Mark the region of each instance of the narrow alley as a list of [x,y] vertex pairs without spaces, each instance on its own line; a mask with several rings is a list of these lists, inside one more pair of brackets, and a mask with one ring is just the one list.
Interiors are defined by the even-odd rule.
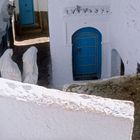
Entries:
[[13,59],[18,65],[22,73],[23,66],[22,57],[25,51],[32,46],[35,46],[38,50],[37,57],[37,61],[39,73],[38,80],[38,85],[48,87],[49,83],[50,73],[50,53],[49,38],[47,33],[35,32],[33,29],[32,33],[28,33],[24,32],[23,34],[19,35],[16,34],[15,36],[14,47],[14,52]]

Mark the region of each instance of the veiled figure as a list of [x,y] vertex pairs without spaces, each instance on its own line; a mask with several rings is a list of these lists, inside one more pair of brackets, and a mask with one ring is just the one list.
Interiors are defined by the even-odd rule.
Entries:
[[37,58],[37,53],[38,51],[36,47],[33,46],[31,47],[24,53],[22,58],[23,62],[23,82],[26,83],[33,84],[37,84],[38,80],[38,73]]
[[4,78],[12,80],[19,81],[21,82],[21,73],[17,64],[12,60],[13,50],[11,49],[7,49],[1,57],[0,60],[0,67],[1,77]]

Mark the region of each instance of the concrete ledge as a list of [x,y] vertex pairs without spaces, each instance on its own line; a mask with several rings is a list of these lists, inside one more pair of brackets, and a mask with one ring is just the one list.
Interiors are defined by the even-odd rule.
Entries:
[[132,135],[134,110],[133,103],[128,101],[123,101],[115,100],[93,96],[77,94],[75,93],[68,93],[57,90],[49,89],[37,86],[8,80],[4,79],[0,79],[0,134],[0,139],[5,140],[43,140],[78,140],[126,140],[130,140]]

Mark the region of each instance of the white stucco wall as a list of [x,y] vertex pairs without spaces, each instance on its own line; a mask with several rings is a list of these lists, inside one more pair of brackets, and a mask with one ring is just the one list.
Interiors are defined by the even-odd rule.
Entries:
[[90,0],[86,1],[84,0],[80,0],[74,1],[70,0],[66,1],[65,0],[61,0],[61,2],[56,0],[50,0],[49,3],[49,21],[50,41],[51,50],[52,64],[52,74],[53,74],[52,78],[52,82],[53,86],[57,88],[61,88],[64,84],[75,82],[73,81],[72,70],[72,42],[71,38],[74,32],[83,27],[92,27],[97,29],[101,32],[102,36],[102,72],[101,77],[104,78],[110,77],[111,63],[111,50],[109,32],[110,25],[109,24],[109,20],[110,16],[108,15],[78,15],[69,15],[71,16],[65,15],[65,9],[69,7],[76,7],[76,5],[85,6],[97,6],[101,5],[102,6],[104,5],[109,6],[109,0],[108,1],[100,0],[94,0],[96,1]]
[[[53,75],[52,82],[53,86],[57,88],[61,88],[63,84],[68,84],[74,82],[72,76],[72,50],[71,37],[73,33],[77,30],[82,27],[86,27],[88,26],[96,28],[101,32],[103,37],[102,46],[102,78],[106,78],[111,76],[111,50],[116,49],[121,57],[125,67],[125,74],[135,74],[138,61],[140,64],[140,54],[139,56],[140,48],[140,17],[139,19],[140,13],[140,2],[137,0],[128,0],[124,1],[120,0],[117,1],[113,0],[86,0],[88,1],[82,0],[66,0],[68,1],[63,0],[59,1],[55,0],[49,0],[49,16],[50,38],[51,51],[52,63],[52,69]],[[93,6],[99,6],[106,5],[110,6],[111,11],[110,15],[106,16],[98,15],[81,15],[67,16],[64,14],[64,10],[69,7],[76,7],[76,5],[88,7]],[[120,68],[119,66],[118,64],[118,68]]]
[[139,56],[140,48],[140,25],[140,17],[139,19],[140,14],[140,10],[139,5],[140,7],[140,1],[136,0],[124,0],[126,1],[121,0],[117,1],[113,0],[112,2],[111,0],[111,6],[112,12],[110,26],[110,36],[111,44],[112,48],[116,48],[121,56],[123,61],[125,65],[125,74],[129,74],[136,73],[137,62],[140,62],[140,54]]
[[35,7],[35,11],[48,11],[48,0],[34,0]]
[[125,140],[131,140],[132,137],[134,108],[133,103],[128,101],[123,101],[108,99],[103,98],[94,96],[84,95],[73,93],[68,93],[57,90],[49,89],[33,85],[25,84],[18,82],[2,79],[0,79],[0,139],[3,140],[52,140],[90,140]]
[[[48,11],[48,0],[33,0],[34,6],[34,10],[37,11]],[[19,0],[15,0],[16,12],[18,15],[19,11]]]
[[5,34],[6,33],[6,29],[7,25],[9,25],[10,14],[9,16],[8,12],[7,7],[9,0],[1,0],[0,3],[0,42],[1,44],[2,38]]

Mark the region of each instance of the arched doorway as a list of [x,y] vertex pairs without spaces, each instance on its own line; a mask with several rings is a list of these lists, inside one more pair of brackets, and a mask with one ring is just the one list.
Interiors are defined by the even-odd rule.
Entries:
[[117,50],[116,49],[112,49],[111,58],[111,76],[115,76],[124,75],[124,73],[125,69],[124,64]]
[[73,72],[73,79],[76,80],[88,80],[97,79],[101,78],[101,46],[102,36],[100,32],[96,29],[91,27],[84,27],[86,28],[82,28],[75,32],[72,36],[72,54]]

